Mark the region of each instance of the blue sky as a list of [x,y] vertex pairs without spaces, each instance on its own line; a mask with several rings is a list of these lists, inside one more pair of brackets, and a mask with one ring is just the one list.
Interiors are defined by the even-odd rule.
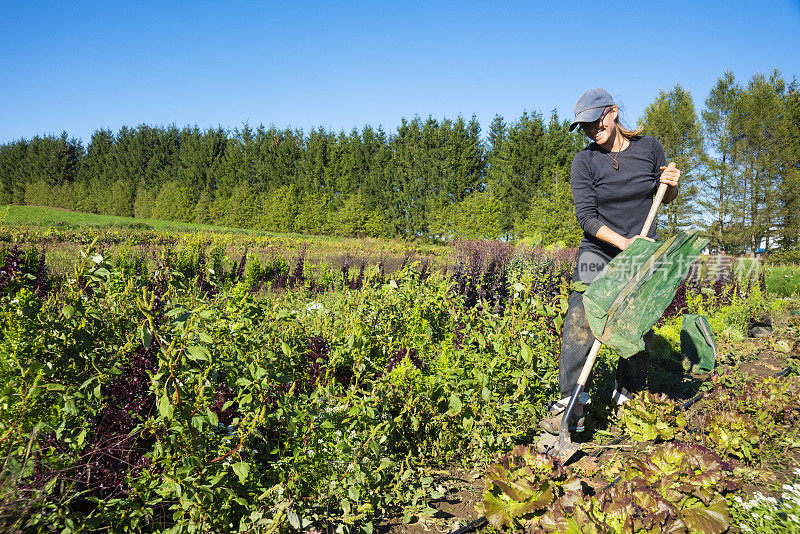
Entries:
[[393,131],[402,117],[467,118],[475,114],[486,132],[495,113],[512,122],[525,110],[571,117],[574,101],[586,89],[605,86],[625,108],[628,121],[633,125],[658,92],[679,83],[693,94],[698,111],[711,86],[728,68],[745,84],[754,73],[779,69],[787,81],[800,74],[800,0],[767,1],[757,4],[742,1],[600,2],[473,2],[469,1],[423,2],[30,2],[5,0],[0,5],[0,143],[64,130],[87,143],[93,130],[141,124],[236,128],[244,123],[347,131],[369,124]]

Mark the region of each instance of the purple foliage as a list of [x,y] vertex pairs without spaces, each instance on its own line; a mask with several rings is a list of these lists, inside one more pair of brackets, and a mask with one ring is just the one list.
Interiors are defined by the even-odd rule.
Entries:
[[363,261],[359,267],[359,272],[354,282],[351,286],[351,289],[355,289],[357,290],[363,287],[365,269],[366,265]]
[[36,296],[43,299],[47,297],[52,287],[53,280],[46,265],[46,254],[43,248],[41,253],[37,253],[35,248],[30,249],[27,253],[23,254],[16,244],[7,250],[0,266],[0,294],[10,294],[21,285],[29,287]]
[[272,287],[273,291],[289,289],[296,280],[295,274],[302,276],[305,257],[305,253],[301,251],[301,254],[297,257],[294,271],[290,272],[287,267],[277,260],[273,263],[276,273],[273,279]]
[[421,266],[419,275],[419,279],[423,281],[427,279],[431,273],[430,261],[427,257],[421,261]]
[[342,260],[341,271],[343,283],[346,288],[353,290],[360,290],[363,286],[364,274],[366,266],[366,261],[362,259],[359,262],[359,271],[357,277],[354,279],[350,277],[350,269],[355,262],[351,255],[348,253]]
[[[139,343],[128,363],[111,383],[103,386],[102,393],[106,403],[92,421],[92,437],[85,447],[82,456],[87,461],[78,467],[79,477],[94,494],[106,498],[127,493],[125,478],[136,474],[149,465],[149,460],[143,456],[152,447],[153,439],[133,431],[155,412],[155,396],[150,389],[150,376],[158,367],[158,347],[154,336],[148,348]],[[157,330],[163,318],[164,308],[164,296],[167,286],[165,276],[170,276],[164,265],[156,271],[153,282],[154,299],[153,306],[153,325]]]
[[533,263],[536,276],[529,290],[546,302],[550,302],[558,296],[564,283],[570,281],[574,265],[576,254],[574,248],[563,251],[551,252],[521,248],[516,250],[508,243],[496,241],[478,240],[456,241],[456,261],[450,272],[450,278],[454,283],[453,292],[464,297],[466,308],[477,308],[480,312],[486,304],[487,309],[497,314],[503,314],[509,295],[509,286],[508,275],[510,266],[521,261]]
[[556,251],[549,251],[541,249],[522,249],[517,254],[534,265],[534,271],[537,275],[529,289],[531,293],[537,295],[545,302],[551,302],[560,294],[562,286],[571,280],[577,256],[577,249],[563,249]]
[[140,471],[147,466],[147,460],[143,457],[152,445],[152,439],[135,432],[136,427],[150,417],[155,408],[155,398],[150,389],[150,373],[155,371],[157,364],[157,351],[154,343],[147,349],[140,343],[128,364],[111,384],[103,388],[103,396],[108,402],[92,422],[93,440],[85,447],[82,456],[88,460],[79,469],[80,479],[85,481],[87,488],[97,495],[105,498],[126,494],[125,478]]
[[239,282],[243,280],[245,270],[245,266],[247,258],[248,248],[246,245],[239,264],[234,270],[235,274],[234,278],[234,282]]
[[304,267],[306,256],[306,252],[304,248],[298,256],[296,260],[295,267],[290,276],[287,282],[288,287],[294,287],[301,285],[305,282],[306,278],[304,274]]
[[[151,464],[145,454],[152,448],[153,438],[135,430],[155,412],[155,397],[150,388],[151,376],[158,366],[158,346],[153,338],[148,348],[140,342],[130,355],[127,363],[110,383],[104,385],[101,390],[104,401],[102,408],[90,421],[91,431],[76,463],[68,468],[70,474],[88,494],[106,499],[128,494],[126,479],[130,476],[135,476]],[[154,294],[153,309],[153,325],[157,328],[162,320],[165,306],[164,295],[167,289],[170,272],[166,265],[169,261],[160,261],[149,283]],[[44,445],[66,456],[69,448],[52,433],[43,437]],[[50,467],[39,459],[35,465],[34,480],[38,476],[42,482],[57,475]]]
[[210,282],[207,278],[207,271],[206,266],[207,258],[204,250],[200,250],[198,257],[196,282],[200,291],[213,298],[217,294],[218,290],[216,286],[210,283]]
[[[278,389],[278,393],[285,395],[294,387],[295,392],[306,394],[311,393],[315,388],[319,380],[323,379],[330,366],[330,346],[324,336],[316,335],[309,339],[302,364],[304,376],[293,381],[282,385]],[[340,365],[333,369],[333,378],[346,388],[350,383],[353,377],[353,371],[350,366]]]
[[[225,426],[229,426],[235,417],[239,416],[234,400],[236,395],[234,390],[224,381],[217,386],[214,394],[214,398],[210,408],[212,412],[216,414],[220,423]],[[226,409],[225,406],[228,402],[232,402]]]
[[454,243],[456,259],[450,277],[454,283],[453,292],[464,297],[466,309],[476,307],[482,311],[484,301],[494,313],[503,313],[508,294],[506,267],[513,254],[513,248],[510,244],[498,241],[482,240],[461,240]]
[[388,359],[385,368],[385,372],[389,373],[407,357],[414,367],[420,370],[425,367],[425,362],[419,358],[416,348],[407,349],[404,346],[393,353]]
[[37,265],[35,282],[34,283],[34,292],[38,297],[43,299],[47,297],[50,289],[51,283],[49,272],[46,266],[46,259],[44,249],[43,249],[40,255]]
[[10,293],[12,289],[12,284],[20,273],[22,265],[21,258],[21,253],[17,246],[13,245],[5,254],[4,262],[0,267],[0,294],[6,293]]
[[353,370],[351,366],[342,365],[338,365],[334,371],[334,379],[342,385],[342,386],[347,387],[349,386],[353,378],[354,374]]
[[330,348],[327,341],[323,336],[318,335],[312,337],[308,342],[306,357],[305,370],[308,377],[304,389],[305,392],[310,392],[324,373],[329,362]]

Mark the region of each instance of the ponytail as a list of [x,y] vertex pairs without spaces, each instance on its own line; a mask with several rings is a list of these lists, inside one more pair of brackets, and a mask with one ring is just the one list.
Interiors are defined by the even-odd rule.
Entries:
[[642,126],[632,130],[624,127],[620,119],[620,112],[618,107],[617,117],[615,119],[615,125],[618,132],[624,137],[630,140],[635,140],[642,136],[643,128]]

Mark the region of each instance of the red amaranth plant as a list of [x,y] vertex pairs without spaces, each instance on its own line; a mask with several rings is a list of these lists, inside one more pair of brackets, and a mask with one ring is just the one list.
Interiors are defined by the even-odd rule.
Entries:
[[416,348],[409,349],[402,347],[394,352],[388,359],[385,368],[385,372],[389,373],[407,357],[413,366],[417,369],[423,369],[425,366],[425,362],[419,358]]
[[13,290],[21,271],[22,264],[21,260],[22,254],[15,244],[10,249],[6,251],[3,263],[0,266],[0,295],[4,293],[10,294]]

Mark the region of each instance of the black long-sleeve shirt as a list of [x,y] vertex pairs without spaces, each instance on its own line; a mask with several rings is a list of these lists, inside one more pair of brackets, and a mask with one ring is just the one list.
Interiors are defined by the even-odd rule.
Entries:
[[[593,142],[574,157],[571,169],[571,183],[577,218],[584,233],[580,249],[598,249],[613,258],[620,251],[616,247],[597,238],[596,233],[604,225],[626,238],[634,237],[641,232],[662,172],[660,167],[666,165],[664,152],[657,139],[648,136],[631,139],[629,146],[617,155],[613,153],[619,163],[619,171],[612,168],[613,161],[608,151]],[[657,237],[654,223],[647,236],[653,238]]]
[[[663,150],[658,141],[651,137],[645,136],[631,140],[629,146],[618,155],[614,154],[619,164],[619,171],[612,168],[613,161],[608,152],[593,142],[577,154],[572,163],[571,180],[577,218],[584,233],[579,249],[579,254],[572,280],[590,283],[621,250],[595,237],[598,231],[604,225],[627,238],[634,237],[641,232],[662,172],[660,168],[666,164]],[[652,238],[657,237],[654,223],[647,235]]]

